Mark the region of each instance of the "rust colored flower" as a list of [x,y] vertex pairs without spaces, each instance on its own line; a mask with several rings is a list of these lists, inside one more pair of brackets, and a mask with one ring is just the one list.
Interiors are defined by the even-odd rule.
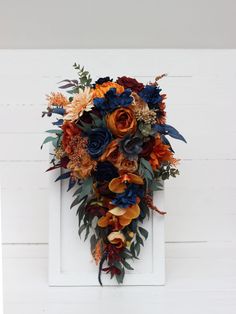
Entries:
[[107,81],[109,82],[105,82],[102,84],[96,84],[94,92],[94,98],[100,98],[104,97],[104,95],[108,92],[110,88],[116,88],[116,93],[118,94],[122,94],[120,93],[124,92],[124,87],[114,82],[113,82]]
[[84,179],[90,176],[92,172],[92,171],[96,169],[97,162],[90,157],[90,156],[85,149],[80,149],[79,151],[79,155],[78,153],[71,157],[71,161],[69,162],[67,167],[73,171],[73,175],[78,178]]
[[128,88],[137,93],[141,91],[144,87],[144,85],[136,80],[136,79],[124,76],[120,77],[119,76],[116,82],[121,85],[126,89]]
[[108,226],[112,226],[112,230],[116,231],[120,230],[131,223],[132,220],[136,218],[140,215],[140,208],[138,204],[134,204],[134,205],[124,208],[115,207],[107,212],[105,216],[101,217],[98,221],[98,226],[102,228],[104,228]]
[[118,248],[120,248],[125,247],[126,243],[126,241],[125,237],[123,233],[119,231],[113,231],[115,232],[111,232],[108,236],[108,238],[107,236],[109,242],[114,245]]
[[153,169],[155,170],[159,168],[163,162],[167,162],[172,164],[176,164],[178,160],[173,157],[173,152],[171,152],[170,147],[167,145],[163,144],[159,136],[155,140],[155,145],[154,143],[153,151],[151,152],[149,161]]
[[127,208],[126,207],[126,212],[122,215],[118,217],[120,225],[124,227],[130,224],[133,219],[137,218],[140,214],[140,208],[138,204],[136,204],[131,206]]
[[137,171],[138,167],[138,162],[135,160],[124,159],[120,164],[119,171],[120,174],[128,172],[131,172],[132,173]]
[[73,151],[73,149],[70,144],[73,137],[80,134],[80,130],[78,128],[74,123],[68,122],[64,122],[64,123],[61,128],[62,128],[63,132],[62,141],[62,143],[64,150],[67,154],[71,154]]
[[51,94],[47,95],[48,107],[51,108],[53,106],[65,107],[69,104],[69,100],[61,93],[59,92],[55,92],[57,93],[52,92]]
[[111,226],[112,230],[117,231],[121,229],[122,229],[122,227],[119,223],[119,221],[117,217],[109,212],[107,212],[106,215],[100,218],[97,223],[99,227],[104,228],[108,227],[106,226]]
[[140,215],[140,209],[138,204],[135,204],[129,207],[125,208],[123,208],[115,207],[108,212],[107,212],[105,216],[101,217],[98,221],[98,226],[102,228],[104,228],[108,226],[112,226],[112,230],[120,230],[131,223],[132,220],[136,218]]
[[133,183],[139,185],[145,184],[144,183],[143,179],[139,176],[132,173],[126,173],[121,176],[117,178],[114,178],[109,184],[109,188],[112,192],[117,193],[123,193],[126,189],[127,188],[126,183]]
[[98,265],[102,257],[102,251],[103,253],[102,246],[102,241],[101,239],[97,241],[95,248],[92,252],[92,255],[95,261],[96,265]]
[[119,149],[118,140],[112,140],[108,145],[105,151],[102,155],[99,160],[102,161],[108,161],[112,163],[112,164],[118,168],[119,168],[121,163],[124,158],[123,154],[119,151]]
[[110,114],[107,115],[107,120],[106,118],[107,126],[110,130],[116,137],[121,138],[128,134],[134,134],[136,130],[137,126],[137,124],[136,119],[132,110],[133,109],[121,107],[123,108],[121,108],[117,109]]

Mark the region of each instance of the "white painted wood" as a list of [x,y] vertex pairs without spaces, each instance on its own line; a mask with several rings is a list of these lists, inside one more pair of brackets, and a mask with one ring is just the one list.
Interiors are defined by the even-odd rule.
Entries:
[[[70,206],[73,200],[72,196],[74,191],[66,192],[68,183],[63,181],[54,182],[61,173],[60,168],[58,170],[51,172],[49,186],[50,198],[50,204],[49,209],[50,213],[49,220],[49,282],[50,286],[98,286],[98,266],[95,264],[91,255],[89,239],[85,242],[83,241],[84,233],[79,240],[78,233],[78,218],[76,215],[76,208],[70,210]],[[145,221],[144,226],[149,232],[149,237],[145,242],[145,246],[141,248],[140,260],[135,260],[132,264],[134,271],[130,271],[126,270],[124,285],[163,285],[165,281],[164,225],[164,217],[154,213],[155,214],[151,214],[150,220]],[[158,191],[154,197],[154,201],[158,206],[164,210],[164,191]],[[103,274],[102,280],[104,285],[117,285],[115,279],[111,280],[109,275]]]
[[47,287],[47,246],[35,246],[17,245],[13,246],[5,245],[3,252],[5,314],[27,313],[39,313],[62,314],[66,313],[75,314],[82,309],[88,313],[101,313],[112,307],[113,314],[134,312],[140,314],[146,311],[153,314],[158,311],[165,314],[177,313],[182,314],[196,313],[211,314],[220,313],[234,314],[236,307],[236,273],[235,268],[236,258],[235,241],[230,243],[219,242],[215,243],[166,243],[166,250],[167,284],[163,287],[130,287],[126,286],[118,287],[91,287],[87,288],[79,287]]

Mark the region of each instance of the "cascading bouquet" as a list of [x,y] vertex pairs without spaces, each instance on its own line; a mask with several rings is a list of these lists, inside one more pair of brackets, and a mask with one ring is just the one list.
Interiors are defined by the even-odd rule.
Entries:
[[144,84],[126,76],[119,77],[114,81],[108,77],[100,78],[93,84],[90,74],[78,65],[74,63],[74,67],[78,72],[78,80],[63,80],[60,88],[65,90],[71,95],[67,97],[60,92],[52,93],[47,96],[48,105],[47,110],[43,112],[43,116],[59,115],[53,125],[58,128],[46,131],[51,134],[45,140],[43,144],[51,142],[54,147],[50,170],[61,168],[61,174],[57,180],[68,179],[68,190],[74,189],[74,199],[70,208],[76,206],[79,223],[79,235],[85,232],[85,240],[91,234],[90,240],[92,256],[99,267],[98,276],[99,282],[102,286],[101,277],[102,271],[110,274],[111,278],[115,276],[118,283],[122,283],[125,275],[125,269],[133,270],[128,261],[137,258],[144,243],[148,236],[148,231],[141,225],[151,209],[161,214],[165,214],[152,203],[153,192],[162,189],[162,181],[179,174],[176,165],[178,160],[174,158],[174,153],[167,136],[184,141],[183,136],[174,128],[166,123],[165,101],[166,95],[162,93],[157,81],[165,75],[157,77],[153,83]]

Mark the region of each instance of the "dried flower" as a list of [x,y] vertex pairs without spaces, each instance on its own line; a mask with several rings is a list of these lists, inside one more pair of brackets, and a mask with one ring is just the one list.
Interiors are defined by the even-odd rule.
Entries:
[[136,111],[135,109],[135,114],[137,121],[143,121],[144,123],[151,124],[155,124],[156,122],[156,110],[137,109]]
[[65,107],[69,104],[69,101],[62,93],[58,92],[53,92],[49,95],[47,95],[48,107],[51,108],[52,106]]

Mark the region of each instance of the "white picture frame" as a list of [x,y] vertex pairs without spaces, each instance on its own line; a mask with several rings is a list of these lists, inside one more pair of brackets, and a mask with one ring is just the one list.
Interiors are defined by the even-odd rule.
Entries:
[[[55,182],[56,178],[61,174],[61,168],[49,171],[49,269],[49,286],[99,286],[98,277],[98,267],[93,261],[91,256],[89,238],[85,243],[78,235],[78,218],[76,215],[76,210],[70,210],[70,205],[73,201],[72,194],[74,193],[67,192],[67,180],[60,180]],[[145,242],[143,247],[141,247],[140,259],[131,264],[134,270],[126,271],[123,285],[143,286],[148,285],[165,285],[165,248],[164,225],[164,216],[150,210],[150,218],[145,220],[146,228],[149,232],[148,238]],[[164,210],[164,190],[154,193],[154,202],[160,209]],[[110,279],[110,275],[102,274],[102,281],[104,286],[114,286],[118,285],[115,278]]]

